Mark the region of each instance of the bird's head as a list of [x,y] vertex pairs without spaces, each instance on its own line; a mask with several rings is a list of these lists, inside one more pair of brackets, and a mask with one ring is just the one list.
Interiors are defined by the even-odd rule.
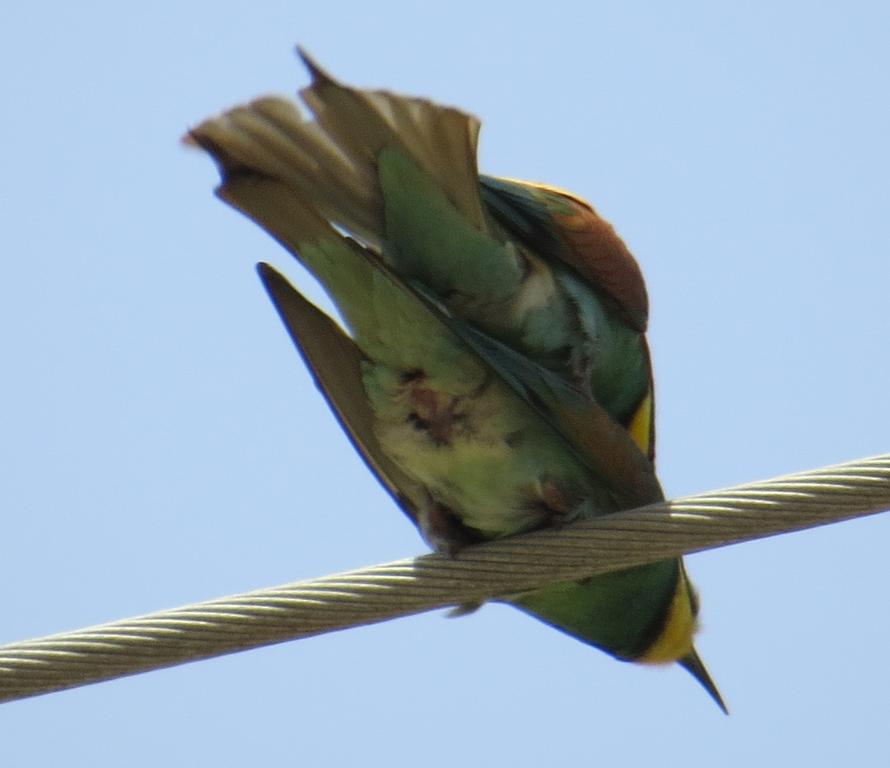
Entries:
[[698,628],[698,616],[699,604],[697,595],[681,565],[680,572],[676,588],[663,625],[660,632],[642,655],[634,661],[646,664],[664,664],[676,662],[690,673],[696,679],[715,701],[724,713],[729,714],[726,706],[715,684],[694,647],[694,636]]

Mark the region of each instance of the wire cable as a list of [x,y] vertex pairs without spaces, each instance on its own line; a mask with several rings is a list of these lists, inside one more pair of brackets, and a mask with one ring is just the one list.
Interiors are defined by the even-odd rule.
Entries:
[[466,548],[453,557],[433,554],[207,601],[78,630],[0,646],[0,701],[14,700],[238,651],[515,593],[554,581],[577,579],[689,553],[876,513],[890,508],[890,453],[880,456],[707,493]]

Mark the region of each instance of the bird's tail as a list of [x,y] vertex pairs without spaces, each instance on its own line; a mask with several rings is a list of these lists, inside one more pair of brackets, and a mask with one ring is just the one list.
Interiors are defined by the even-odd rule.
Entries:
[[[479,121],[471,115],[421,99],[404,97],[381,91],[358,90],[340,84],[320,68],[307,54],[299,52],[312,77],[312,83],[300,93],[315,119],[307,119],[291,101],[274,97],[260,98],[201,124],[191,131],[185,141],[209,148],[221,134],[225,136],[225,171],[265,175],[284,182],[315,207],[324,218],[378,250],[385,236],[384,205],[378,174],[378,160],[383,150],[394,150],[414,161],[429,177],[471,226],[484,231],[486,223],[477,182],[476,152]],[[241,135],[242,142],[232,142],[232,135]]]

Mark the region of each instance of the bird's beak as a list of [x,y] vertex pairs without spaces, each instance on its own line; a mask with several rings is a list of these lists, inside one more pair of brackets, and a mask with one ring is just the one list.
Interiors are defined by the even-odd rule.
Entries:
[[677,662],[692,675],[697,680],[713,699],[724,713],[728,715],[728,710],[716,686],[699,656],[694,648],[686,655]]

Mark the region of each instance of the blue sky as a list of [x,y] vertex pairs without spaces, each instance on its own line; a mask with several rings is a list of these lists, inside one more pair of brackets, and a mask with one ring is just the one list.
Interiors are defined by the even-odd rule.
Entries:
[[[555,183],[586,197],[619,229],[645,269],[652,307],[650,339],[656,368],[660,476],[669,495],[692,493],[890,450],[887,288],[890,283],[889,10],[882,4],[565,3],[471,3],[460,0],[425,11],[420,3],[251,3],[15,5],[3,10],[0,52],[4,83],[0,327],[5,373],[0,379],[1,643],[420,553],[423,543],[356,458],[309,380],[252,271],[257,259],[284,266],[313,297],[319,293],[268,236],[214,199],[215,170],[205,158],[177,144],[185,129],[207,115],[264,92],[290,93],[307,81],[291,53],[297,41],[346,82],[424,95],[471,110],[484,120],[480,167],[488,172]],[[434,613],[0,706],[0,761],[3,765],[402,764],[646,764],[875,764],[885,759],[890,621],[886,584],[890,515],[697,555],[688,564],[704,603],[700,648],[733,713],[726,719],[684,672],[622,665],[503,606],[492,606],[459,621]]]

